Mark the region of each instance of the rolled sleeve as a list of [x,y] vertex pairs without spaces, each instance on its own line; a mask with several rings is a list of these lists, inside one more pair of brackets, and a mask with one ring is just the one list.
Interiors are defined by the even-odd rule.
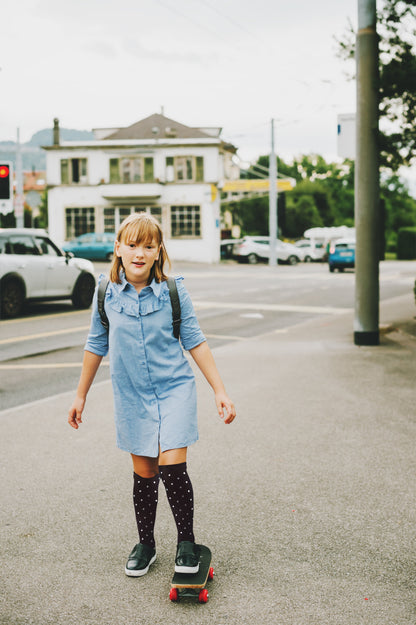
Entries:
[[176,284],[177,282],[178,293],[180,301],[181,313],[180,338],[182,345],[185,350],[189,351],[206,340],[206,339],[199,325],[190,296],[182,281],[177,279]]
[[99,356],[106,356],[109,348],[108,341],[108,333],[102,324],[97,305],[97,295],[98,287],[97,285],[94,295],[92,307],[91,321],[90,328],[84,350],[89,351]]

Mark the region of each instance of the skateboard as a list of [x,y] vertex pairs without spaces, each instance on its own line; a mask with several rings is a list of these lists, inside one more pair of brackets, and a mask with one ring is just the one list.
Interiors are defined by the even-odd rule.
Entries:
[[213,579],[214,571],[210,565],[212,556],[209,548],[203,545],[199,545],[200,549],[199,571],[194,574],[175,573],[172,578],[169,599],[175,602],[184,597],[189,597],[198,598],[200,603],[206,603],[208,600],[208,591],[206,587],[207,581]]

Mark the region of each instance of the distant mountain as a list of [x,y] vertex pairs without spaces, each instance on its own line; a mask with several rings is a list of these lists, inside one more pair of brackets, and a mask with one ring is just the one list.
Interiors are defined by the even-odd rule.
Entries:
[[[28,142],[21,144],[22,162],[23,171],[29,171],[33,169],[39,171],[46,169],[46,156],[45,151],[41,149],[41,146],[53,145],[53,129],[46,128],[35,133]],[[93,133],[89,131],[72,129],[60,128],[60,138],[64,141],[85,141],[93,139]],[[14,166],[16,158],[15,155],[16,142],[12,141],[0,141],[0,159],[13,162]]]
[[[89,131],[60,128],[60,137],[62,141],[87,141],[93,139],[93,133]],[[53,145],[53,130],[51,129],[44,129],[36,132],[29,141],[27,145],[38,146],[49,145]]]

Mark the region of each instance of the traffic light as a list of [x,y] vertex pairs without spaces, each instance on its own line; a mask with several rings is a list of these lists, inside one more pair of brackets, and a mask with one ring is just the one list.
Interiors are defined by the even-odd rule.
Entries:
[[9,163],[0,163],[0,200],[9,200],[13,198],[12,191],[12,181],[11,168]]

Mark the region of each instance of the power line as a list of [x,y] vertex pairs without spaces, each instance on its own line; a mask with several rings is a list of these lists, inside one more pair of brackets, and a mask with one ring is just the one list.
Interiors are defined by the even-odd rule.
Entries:
[[177,8],[165,3],[163,0],[155,0],[160,4],[172,12],[178,15],[184,19],[188,21],[199,28],[209,33],[216,38],[220,39],[224,42],[229,43],[229,41],[219,35],[219,33],[208,28],[204,25],[193,19],[187,14],[184,13],[177,9]]
[[220,11],[215,7],[205,0],[197,0],[202,4],[206,6],[236,27],[256,40],[264,44],[264,42],[260,39],[253,33],[237,22],[224,13]]

